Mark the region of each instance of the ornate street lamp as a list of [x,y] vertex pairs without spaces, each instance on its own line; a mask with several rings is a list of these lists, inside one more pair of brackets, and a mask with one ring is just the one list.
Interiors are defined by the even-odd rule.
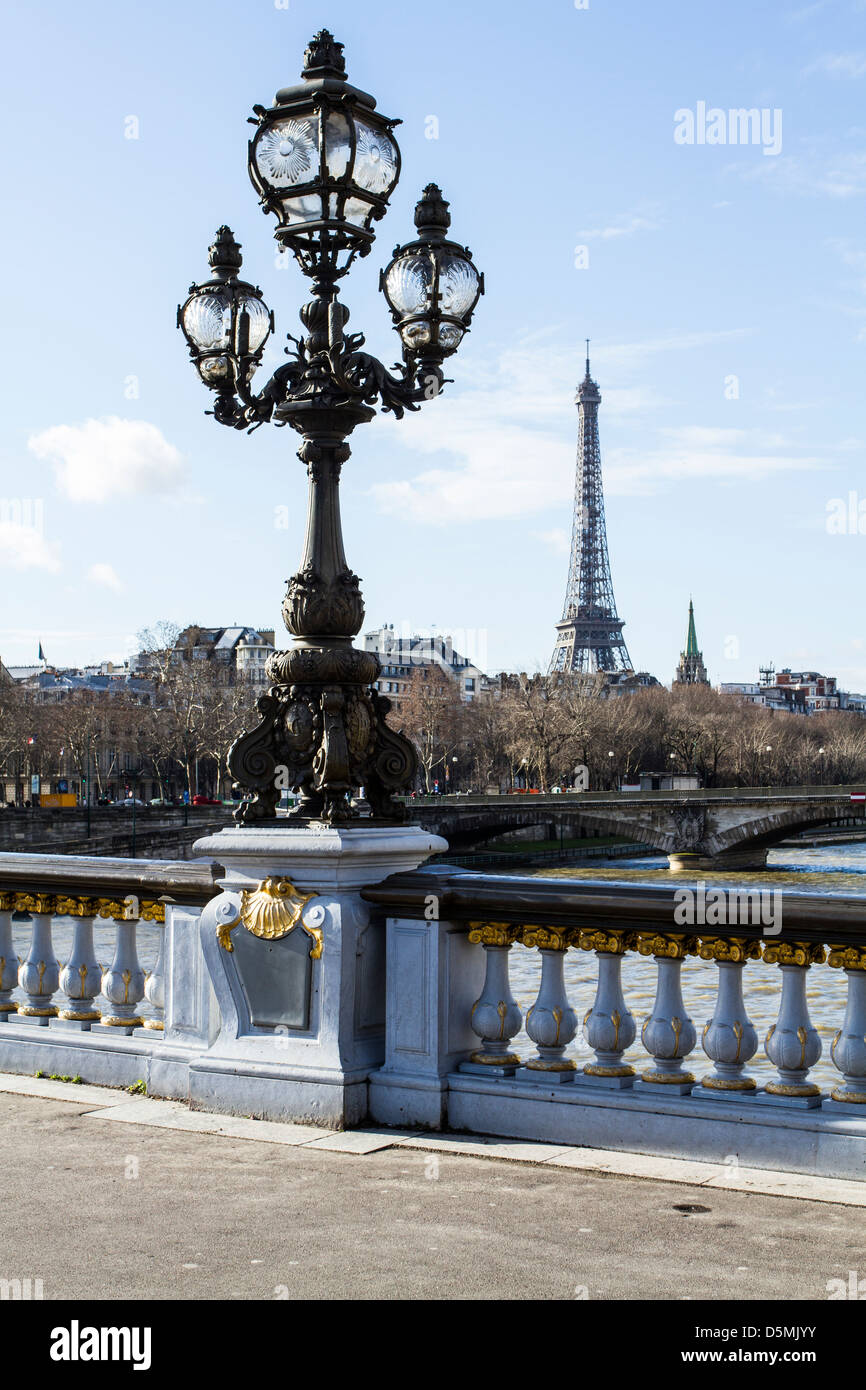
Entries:
[[382,669],[376,655],[351,646],[365,615],[359,580],[345,561],[339,507],[339,475],[351,452],[346,440],[357,425],[372,420],[378,408],[399,417],[439,394],[445,381],[441,363],[455,351],[467,330],[484,283],[466,248],[448,240],[449,209],[437,186],[429,184],[415,210],[416,240],[398,248],[379,279],[402,343],[402,363],[390,373],[378,359],[362,351],[363,334],[345,334],[349,311],[338,299],[339,283],[357,256],[367,256],[401,170],[393,120],[379,114],[374,98],[347,83],[342,47],[325,29],[309,43],[301,83],[278,91],[273,107],[254,106],[256,132],[249,145],[249,172],[264,209],[277,217],[275,235],[312,282],[312,299],[299,310],[306,333],[300,340],[288,335],[287,360],[256,395],[251,382],[274,323],[258,289],[238,279],[241,251],[227,227],[220,228],[208,255],[214,277],[193,288],[177,316],[201,379],[216,395],[213,415],[220,424],[251,431],[267,421],[290,426],[304,437],[298,453],[310,476],[305,549],[299,571],[289,580],[282,613],[293,642],[289,650],[272,654],[266,667],[271,687],[257,702],[261,722],[234,742],[227,758],[232,776],[254,795],[234,813],[244,823],[274,819],[281,785],[301,791],[295,819],[340,822],[357,816],[351,794],[362,784],[375,817],[401,819],[404,808],[392,798],[416,776],[417,756],[410,742],[385,724],[390,702],[371,687]]
[[178,310],[177,321],[190,347],[190,354],[205,385],[218,391],[229,409],[239,383],[248,384],[259,363],[273,325],[273,316],[264,303],[259,289],[236,278],[242,263],[241,249],[228,226],[221,226],[209,250],[208,259],[214,273],[213,278],[204,284],[191,286],[188,300]]

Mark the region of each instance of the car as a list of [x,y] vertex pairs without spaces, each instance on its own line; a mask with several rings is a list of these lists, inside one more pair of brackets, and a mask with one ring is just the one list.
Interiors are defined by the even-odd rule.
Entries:
[[129,797],[118,801],[114,803],[117,806],[126,808],[137,807],[144,807],[145,803],[140,799],[131,796]]
[[208,797],[202,794],[195,794],[192,799],[193,806],[218,806],[223,804],[219,799]]

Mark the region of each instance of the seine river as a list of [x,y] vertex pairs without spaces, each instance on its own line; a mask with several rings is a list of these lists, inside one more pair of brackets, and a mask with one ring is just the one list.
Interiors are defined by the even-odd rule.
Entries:
[[[767,870],[760,873],[713,874],[712,884],[745,883],[821,895],[831,892],[863,897],[866,918],[866,842],[807,849],[780,849],[770,853]],[[829,1059],[829,1046],[844,1014],[846,987],[844,972],[817,965],[808,972],[808,994],[811,1016],[823,1042],[823,1055],[811,1074],[825,1088],[837,1083],[838,1074]],[[630,860],[594,860],[591,865],[530,871],[531,877],[559,877],[577,880],[689,883],[692,879],[668,872],[665,859],[646,858]],[[776,1017],[780,982],[779,969],[751,961],[745,968],[745,994],[748,1010],[762,1040]],[[682,968],[683,990],[686,1007],[700,1034],[705,1021],[711,1017],[715,992],[716,966],[689,957]],[[630,955],[624,960],[623,977],[626,1000],[639,1025],[652,1008],[656,972],[653,960]],[[569,1000],[581,1020],[593,1003],[597,963],[593,953],[569,950],[564,966]],[[512,990],[524,1013],[536,997],[540,975],[539,952],[516,946],[511,953]],[[139,958],[145,970],[152,970],[159,947],[160,929],[144,923],[138,929]],[[112,960],[115,928],[109,923],[94,925],[95,955],[105,969]],[[13,922],[15,949],[22,958],[29,948],[29,927],[26,921]],[[65,962],[71,946],[71,932],[55,928],[54,943],[58,959]],[[775,1071],[762,1054],[762,1046],[749,1068],[759,1078],[769,1079]],[[591,1051],[578,1033],[572,1048],[578,1061],[591,1059]],[[525,1032],[515,1040],[517,1050],[528,1057],[535,1050]],[[627,1054],[634,1065],[646,1065],[646,1055],[638,1045]],[[698,1046],[690,1059],[700,1070],[711,1067]],[[108,1003],[100,996],[95,1007],[108,1012]],[[140,1011],[145,1018],[153,1012],[144,1000]],[[19,989],[14,997],[24,999]]]

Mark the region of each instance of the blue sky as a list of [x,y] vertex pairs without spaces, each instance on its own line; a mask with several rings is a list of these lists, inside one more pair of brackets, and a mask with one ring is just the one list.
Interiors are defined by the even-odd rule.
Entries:
[[[280,598],[301,554],[306,481],[290,432],[263,428],[250,437],[217,427],[174,322],[176,304],[206,271],[206,249],[223,220],[243,243],[246,277],[261,285],[278,327],[257,381],[264,385],[306,294],[299,270],[278,268],[271,219],[262,216],[246,171],[247,115],[297,76],[309,36],[325,25],[344,43],[350,81],[375,94],[384,113],[401,117],[402,177],[373,251],[343,285],[353,328],[390,365],[399,350],[376,280],[394,245],[412,236],[411,210],[423,184],[436,179],[452,203],[453,235],[469,244],[488,284],[445,395],[402,423],[385,416],[355,434],[342,492],[348,561],[363,578],[368,624],[453,631],[492,670],[546,668],[563,602],[578,420],[573,401],[587,335],[603,400],[600,412],[613,583],[633,662],[668,682],[685,639],[689,594],[694,597],[700,642],[712,680],[754,679],[760,662],[825,670],[851,689],[866,689],[865,534],[827,532],[828,504],[865,501],[863,383],[866,366],[866,3],[862,0],[684,6],[671,0],[570,0],[436,5],[260,0],[17,5],[4,25],[4,409],[0,456],[0,656],[8,664],[34,660],[38,640],[57,664],[123,657],[139,629],[158,620],[280,627]],[[677,143],[675,113],[697,107],[781,111],[782,146]],[[33,527],[16,526],[15,501],[29,503]]]

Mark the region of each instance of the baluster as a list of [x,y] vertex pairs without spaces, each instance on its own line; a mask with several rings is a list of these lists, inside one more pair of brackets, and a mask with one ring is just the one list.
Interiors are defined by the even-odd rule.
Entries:
[[152,972],[146,976],[144,988],[145,996],[157,1016],[144,1020],[144,1029],[163,1032],[165,1003],[164,982],[164,957],[166,941],[165,920],[165,910],[161,904],[150,903],[142,907],[141,920],[148,920],[158,927],[160,934],[158,956]]
[[87,899],[58,897],[56,904],[55,923],[72,929],[72,946],[68,960],[60,972],[60,985],[67,997],[67,1005],[60,1010],[52,1027],[88,1031],[92,1022],[100,1022],[100,1015],[93,1004],[101,989],[101,970],[94,953],[93,938],[93,904]]
[[837,1031],[830,1049],[831,1060],[842,1074],[845,1084],[832,1090],[828,1109],[833,1110],[839,1105],[857,1107],[857,1112],[866,1119],[866,949],[859,947],[831,947],[828,962],[832,968],[844,968],[847,979],[847,1006],[841,1029]]
[[14,948],[12,928],[12,917],[13,897],[12,893],[0,893],[0,1022],[7,1021],[17,1010],[17,1004],[12,998],[12,993],[17,983],[18,967],[18,959]]
[[654,955],[658,970],[657,989],[652,1013],[644,1022],[641,1033],[642,1045],[655,1061],[652,1070],[642,1073],[636,1085],[639,1089],[663,1087],[666,1094],[688,1094],[695,1082],[693,1074],[682,1069],[682,1060],[695,1048],[696,1030],[686,1012],[681,989],[681,967],[686,954],[696,954],[698,946],[696,937],[638,933],[638,949],[641,955]]
[[40,893],[34,894],[16,893],[15,898],[16,910],[30,914],[32,925],[31,939],[28,953],[18,972],[18,983],[27,995],[27,1003],[19,1005],[17,1019],[32,1025],[47,1026],[49,1019],[57,1015],[57,1008],[50,1002],[59,985],[59,965],[52,943],[51,919],[54,903],[53,896]]
[[808,1081],[808,1072],[818,1060],[822,1051],[821,1040],[810,1019],[806,995],[807,972],[811,964],[824,962],[825,956],[824,946],[798,942],[778,942],[763,945],[764,962],[778,964],[782,974],[782,992],[777,1022],[770,1027],[765,1042],[766,1054],[776,1067],[780,1080],[767,1083],[763,1099],[770,1099],[775,1103],[811,1108],[820,1104],[821,1092],[818,1086]]
[[494,1076],[512,1076],[522,1059],[510,1049],[510,1041],[521,1029],[522,1013],[511,993],[509,978],[509,953],[520,932],[519,928],[497,923],[472,923],[468,941],[483,945],[486,956],[486,973],[482,993],[473,1006],[470,1020],[472,1029],[482,1041],[482,1047],[471,1054],[469,1062],[461,1064],[461,1070]]
[[637,946],[637,933],[584,930],[580,935],[580,947],[584,950],[594,950],[598,963],[598,983],[594,1002],[584,1019],[585,1036],[595,1055],[595,1061],[585,1065],[580,1080],[600,1088],[611,1089],[631,1088],[634,1084],[635,1069],[623,1061],[623,1054],[632,1044],[636,1036],[636,1021],[626,1004],[622,988],[621,976],[622,956]]
[[111,916],[116,922],[116,939],[114,956],[110,967],[102,976],[102,992],[113,1008],[110,1013],[102,1016],[100,1024],[94,1027],[121,1028],[130,1033],[135,1027],[143,1027],[143,1020],[136,1009],[144,994],[144,974],[138,959],[136,945],[137,918],[123,916],[124,912],[138,912],[138,906],[134,899],[127,899],[123,905],[113,902],[100,902],[98,906],[99,916]]
[[714,1072],[702,1078],[701,1085],[694,1093],[716,1099],[728,1098],[742,1100],[745,1094],[755,1095],[756,1080],[745,1072],[745,1067],[759,1048],[757,1031],[747,1016],[743,993],[743,973],[746,961],[762,958],[759,942],[736,939],[704,938],[701,942],[699,953],[702,960],[715,960],[718,968],[717,997],[713,1014],[703,1029],[702,1044],[704,1052],[714,1065]]
[[575,1011],[570,1007],[565,990],[563,971],[565,953],[568,949],[569,941],[565,934],[543,927],[526,927],[521,934],[522,945],[540,950],[542,965],[542,975],[537,999],[527,1012],[525,1023],[527,1034],[536,1045],[537,1054],[524,1063],[520,1079],[545,1083],[572,1081],[577,1065],[575,1060],[565,1057],[565,1050],[576,1034],[578,1021]]

